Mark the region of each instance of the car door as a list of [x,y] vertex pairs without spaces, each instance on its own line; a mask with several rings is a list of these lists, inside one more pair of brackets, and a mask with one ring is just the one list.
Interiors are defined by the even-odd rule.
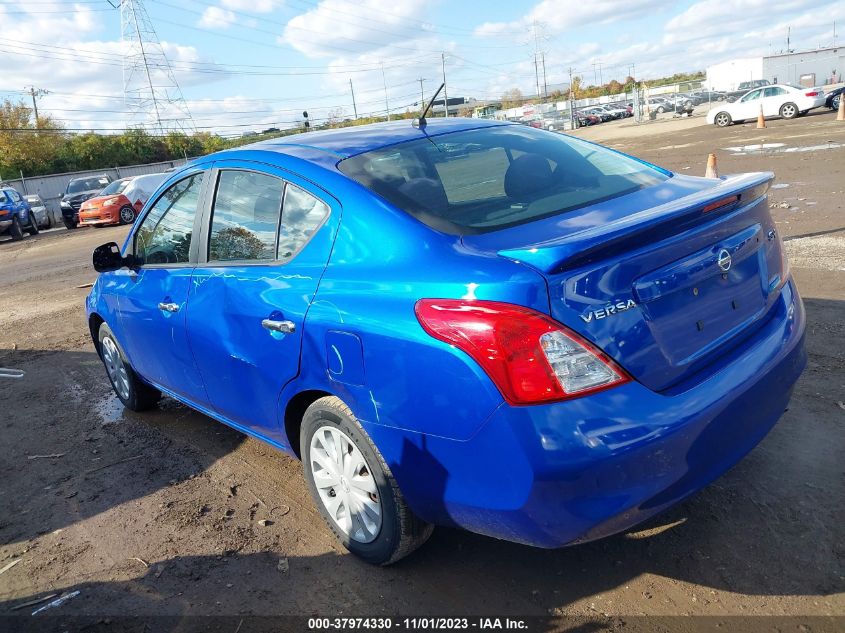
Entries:
[[130,236],[135,266],[114,272],[104,290],[116,295],[122,338],[121,342],[133,368],[144,378],[181,397],[200,405],[208,405],[201,379],[188,344],[186,325],[186,307],[193,268],[196,262],[197,238],[201,209],[206,197],[207,173],[202,170],[194,170],[173,183],[160,194]]
[[786,101],[787,91],[783,88],[776,86],[772,86],[762,89],[764,90],[763,99],[763,109],[765,117],[773,117],[779,115],[781,105]]
[[21,224],[26,229],[29,222],[29,206],[18,193],[15,189],[9,189],[8,194],[13,208],[16,213]]
[[230,422],[282,444],[286,442],[279,419],[278,400],[282,388],[298,374],[305,318],[330,255],[340,215],[340,206],[334,198],[312,184],[275,167],[242,161],[219,161],[211,176],[215,183],[210,218],[204,222],[203,248],[188,298],[188,326],[190,343],[213,407]]
[[732,116],[733,120],[743,120],[758,117],[763,89],[757,89],[743,96],[734,106]]

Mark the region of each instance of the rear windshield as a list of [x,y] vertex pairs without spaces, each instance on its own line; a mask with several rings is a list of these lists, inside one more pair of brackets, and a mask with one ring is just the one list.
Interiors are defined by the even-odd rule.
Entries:
[[509,125],[447,134],[405,142],[352,157],[341,162],[338,167],[343,173],[435,229],[454,234],[481,233],[518,225],[579,208],[654,185],[668,178],[669,173],[608,149],[567,136],[523,126]]

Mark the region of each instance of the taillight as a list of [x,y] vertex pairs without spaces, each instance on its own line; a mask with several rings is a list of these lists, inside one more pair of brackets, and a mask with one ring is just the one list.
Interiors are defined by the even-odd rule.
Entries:
[[592,393],[628,382],[629,378],[611,359],[570,330],[542,313],[518,305],[489,301],[470,301],[447,299],[421,299],[415,306],[416,315],[423,328],[432,336],[455,346],[465,352],[481,366],[510,404],[523,405],[563,400]]
[[819,92],[813,91],[811,92],[809,92],[805,93],[805,96],[810,97],[814,97],[819,96]]

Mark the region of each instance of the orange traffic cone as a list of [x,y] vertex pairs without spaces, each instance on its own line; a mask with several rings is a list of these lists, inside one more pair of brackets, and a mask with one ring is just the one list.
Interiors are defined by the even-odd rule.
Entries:
[[761,105],[757,121],[757,129],[759,129],[766,128],[765,119],[763,113],[762,103]]
[[715,153],[710,153],[708,157],[705,175],[706,178],[719,178],[717,167],[717,162]]
[[836,121],[845,121],[845,93],[840,93],[839,98],[839,104],[837,117]]

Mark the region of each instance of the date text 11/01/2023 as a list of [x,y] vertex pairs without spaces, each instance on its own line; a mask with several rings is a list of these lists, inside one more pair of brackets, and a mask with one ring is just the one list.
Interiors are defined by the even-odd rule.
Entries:
[[375,617],[371,618],[361,617],[339,618],[308,618],[308,630],[312,631],[331,630],[360,630],[364,629],[387,630],[394,629],[411,631],[416,630],[442,630],[446,629],[463,630],[527,630],[529,626],[525,619],[517,618],[480,617],[476,618],[454,617],[410,617],[398,619]]

